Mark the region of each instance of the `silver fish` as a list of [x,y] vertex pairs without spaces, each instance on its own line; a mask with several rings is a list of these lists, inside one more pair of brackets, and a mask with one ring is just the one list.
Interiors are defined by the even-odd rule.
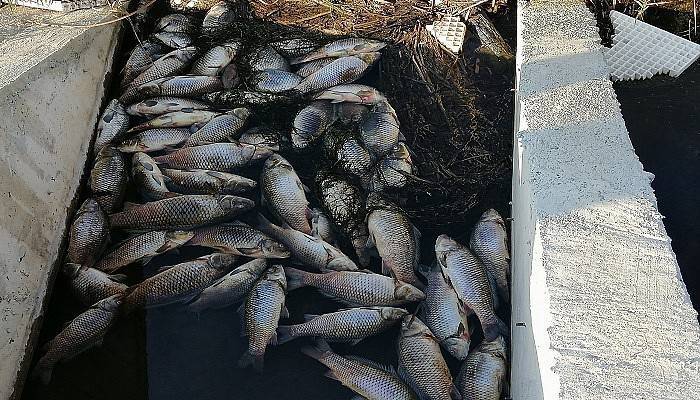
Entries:
[[110,237],[107,217],[100,207],[96,200],[88,197],[83,203],[76,214],[70,228],[68,250],[68,258],[71,262],[87,266],[92,266],[98,259],[105,247]]
[[509,303],[510,299],[508,282],[510,277],[510,254],[508,248],[506,227],[503,219],[496,210],[490,209],[482,214],[479,221],[474,228],[470,238],[470,247],[483,263],[485,265],[492,287],[493,292],[498,294],[505,303]]
[[308,201],[304,191],[303,185],[291,164],[279,154],[273,154],[266,160],[260,177],[261,203],[267,206],[270,211],[291,228],[311,235],[311,228],[309,222],[311,215]]
[[116,99],[112,99],[105,109],[98,122],[94,147],[95,153],[99,153],[104,147],[120,140],[129,128],[129,117],[123,104]]
[[171,250],[182,246],[194,236],[194,232],[186,231],[152,231],[130,237],[117,245],[100,260],[93,268],[109,273],[119,270],[121,268],[133,263],[140,263],[144,264],[157,255],[163,254]]
[[185,71],[185,70],[196,55],[198,51],[196,47],[187,47],[175,50],[166,54],[157,60],[132,81],[119,100],[128,103],[134,101],[140,94],[139,87],[144,84],[162,78],[168,77]]
[[148,121],[133,127],[128,132],[135,132],[148,129],[165,128],[191,127],[193,126],[197,128],[203,126],[217,116],[221,115],[221,113],[212,111],[202,110],[182,110],[160,115]]
[[265,233],[282,243],[292,253],[293,257],[309,267],[322,271],[331,270],[357,270],[355,263],[338,249],[330,244],[321,239],[290,228],[284,228],[274,225],[262,216],[258,214],[255,227]]
[[464,246],[444,234],[437,237],[435,248],[436,257],[444,275],[448,277],[451,284],[454,288],[461,302],[476,314],[480,321],[484,335],[487,341],[493,341],[500,333],[507,334],[509,329],[496,315],[494,310],[492,293],[485,266]]
[[369,192],[382,191],[388,189],[400,188],[404,186],[408,183],[408,178],[412,173],[412,162],[408,148],[403,142],[399,142],[393,151],[385,156],[376,165],[368,179],[363,179],[363,185]]
[[371,111],[368,117],[362,124],[360,130],[360,134],[365,146],[369,149],[372,154],[378,158],[392,151],[398,143],[400,136],[399,123],[395,111],[387,101],[381,101],[372,107]]
[[299,76],[291,72],[280,70],[267,69],[256,73],[256,74],[251,77],[250,81],[252,88],[259,92],[270,93],[274,94],[287,92],[295,88],[301,82],[302,78]]
[[124,299],[124,305],[125,311],[129,312],[138,307],[156,307],[180,303],[185,303],[193,299],[207,287],[220,278],[232,267],[238,256],[233,255],[214,253],[194,260],[181,263],[170,267],[146,279],[134,287]]
[[249,191],[253,189],[257,186],[257,182],[251,179],[241,176],[224,172],[200,169],[194,169],[178,170],[165,168],[161,170],[168,179],[165,184],[172,190],[179,193],[190,194],[237,194]]
[[149,99],[143,100],[128,107],[127,112],[131,115],[147,117],[156,116],[168,113],[179,111],[208,110],[210,107],[207,103],[200,101],[191,99],[172,97],[155,97]]
[[507,379],[507,349],[503,337],[500,336],[492,342],[484,341],[469,354],[464,362],[456,379],[457,386],[464,399],[485,400],[499,400]]
[[126,162],[119,151],[111,147],[105,147],[99,153],[89,179],[89,185],[94,198],[99,203],[101,208],[107,213],[112,213],[121,207],[126,191],[126,187],[128,179]]
[[296,74],[304,78],[305,78],[334,61],[336,58],[323,58],[304,63],[300,65],[300,68],[295,71]]
[[156,23],[154,27],[154,31],[159,32],[174,32],[191,33],[196,30],[196,26],[192,18],[184,14],[172,13],[160,18]]
[[393,203],[382,199],[375,195],[371,195],[368,199],[368,207],[367,224],[370,237],[369,244],[375,246],[382,260],[382,271],[385,275],[390,273],[399,280],[412,284],[422,289],[423,285],[414,273],[419,261],[418,243],[420,235],[405,213]]
[[369,117],[370,111],[369,107],[361,104],[353,103],[334,103],[334,110],[335,114],[340,121],[345,124],[359,124],[364,121]]
[[249,58],[249,66],[252,71],[277,70],[286,71],[290,71],[289,65],[284,57],[279,54],[272,46],[263,46],[253,52]]
[[171,168],[182,169],[207,169],[228,172],[253,164],[258,161],[265,159],[274,153],[270,149],[258,146],[242,144],[237,142],[230,143],[217,143],[183,148],[166,155],[155,157],[155,160],[160,164],[164,164]]
[[134,182],[142,196],[147,200],[157,200],[177,196],[177,193],[170,192],[164,181],[162,173],[153,159],[145,153],[134,153],[132,160],[132,176]]
[[171,150],[183,144],[191,135],[191,130],[183,128],[157,128],[155,129],[149,129],[138,133],[123,141],[117,148],[124,153],[133,153],[142,152],[147,153],[165,150]]
[[333,103],[347,102],[352,103],[373,105],[381,101],[386,101],[386,97],[376,89],[370,86],[359,84],[345,84],[332,87],[327,89],[316,96],[315,97],[316,100],[329,100]]
[[337,40],[325,45],[320,48],[292,61],[292,64],[297,64],[323,58],[332,57],[342,57],[377,52],[385,47],[386,43],[376,40],[360,38],[349,38]]
[[235,89],[230,90],[216,91],[203,95],[204,99],[219,106],[231,107],[235,107],[255,105],[267,105],[280,103],[285,104],[290,103],[290,97],[283,94],[262,93]]
[[238,139],[239,143],[265,147],[270,149],[273,151],[279,151],[281,138],[281,133],[266,127],[255,127],[257,128],[252,128],[243,133]]
[[305,78],[293,89],[298,92],[304,94],[321,91],[334,86],[353,82],[362,77],[367,70],[380,58],[380,53],[368,53],[355,56],[343,57],[337,59]]
[[273,265],[252,288],[248,297],[239,311],[243,316],[245,334],[248,338],[248,348],[238,362],[238,367],[245,367],[251,364],[255,370],[261,372],[263,368],[265,351],[268,344],[277,344],[277,338],[276,331],[280,317],[289,318],[289,313],[285,306],[286,281],[283,269],[280,265]]
[[238,20],[240,14],[238,9],[231,3],[227,1],[220,1],[212,6],[206,13],[203,20],[201,28],[201,33],[204,35],[213,35],[218,33],[222,33],[229,29],[231,24]]
[[204,290],[199,295],[193,302],[188,305],[189,310],[196,313],[200,313],[207,309],[216,309],[226,307],[236,303],[245,297],[258,279],[268,267],[268,261],[265,259],[254,259],[238,267],[215,282]]
[[386,330],[401,320],[409,312],[404,309],[392,307],[356,307],[321,315],[304,314],[305,323],[285,326],[279,326],[277,330],[277,340],[280,345],[299,337],[310,336],[318,337],[328,341],[357,343],[363,339],[377,334]]
[[337,241],[336,240],[333,224],[329,218],[318,208],[313,208],[310,213],[311,217],[311,235],[320,238],[325,241],[331,244],[335,245]]
[[74,296],[78,298],[80,302],[86,305],[91,305],[101,300],[116,294],[122,294],[126,290],[128,286],[119,282],[121,277],[112,276],[94,268],[86,267],[77,264],[69,263],[64,265],[63,272],[69,280],[70,289]]
[[426,295],[419,289],[411,285],[386,276],[366,271],[331,271],[319,274],[304,271],[286,266],[285,271],[288,281],[288,290],[292,291],[300,287],[309,286],[316,288],[324,295],[352,306],[395,306],[418,301],[425,299]]
[[205,53],[198,59],[194,63],[190,71],[191,74],[196,75],[215,76],[220,74],[224,69],[238,54],[242,46],[241,40],[230,40],[218,46],[214,46]]
[[170,76],[152,81],[136,87],[136,93],[131,101],[137,101],[144,98],[159,96],[190,97],[195,97],[203,95],[210,92],[221,90],[223,86],[221,79],[219,77],[203,76]]
[[227,141],[231,137],[237,134],[245,125],[251,113],[249,109],[245,108],[237,108],[214,118],[201,128],[192,134],[186,144],[186,147]]
[[353,356],[343,357],[333,352],[325,341],[319,341],[315,347],[308,346],[302,347],[301,352],[317,360],[329,368],[325,376],[338,380],[344,385],[360,395],[363,399],[376,400],[419,400],[415,394],[397,375],[392,367],[386,367],[372,361]]
[[284,39],[270,43],[270,46],[274,48],[279,54],[286,58],[298,57],[307,53],[315,49],[318,46],[313,42],[304,38],[292,38],[290,39]]
[[439,341],[422,321],[410,315],[403,318],[397,346],[398,350],[399,374],[416,392],[421,399],[432,400],[439,400],[462,399],[453,382],[450,371],[440,351]]
[[234,88],[238,86],[240,82],[240,76],[237,68],[235,64],[231,63],[225,67],[221,73],[222,84],[225,89],[229,89]]
[[169,51],[161,42],[146,40],[138,44],[137,44],[131,52],[122,71],[122,76],[121,87],[124,88],[129,84],[140,74],[148,68],[158,59]]
[[183,195],[134,206],[123,211],[110,216],[110,223],[112,228],[117,229],[146,230],[169,229],[189,229],[208,224],[225,221],[253,208],[255,203],[251,200],[231,195]]
[[298,112],[294,120],[291,135],[293,146],[298,149],[305,148],[314,141],[323,135],[331,125],[335,122],[336,118],[332,104],[328,101],[314,101],[310,104]]
[[372,158],[368,150],[364,148],[360,141],[354,138],[349,138],[341,142],[335,150],[337,160],[342,169],[351,174],[362,177],[372,168]]
[[195,231],[195,235],[188,243],[188,245],[193,245],[209,247],[224,253],[234,254],[246,257],[276,259],[287,258],[291,255],[284,245],[263,233],[241,222],[229,223],[200,228]]
[[44,385],[49,383],[55,365],[62,361],[72,358],[96,345],[100,345],[105,335],[116,319],[121,302],[121,295],[117,294],[102,300],[98,302],[72,320],[59,334],[46,344],[47,351],[38,361],[33,373]]
[[193,42],[192,37],[188,33],[178,32],[157,32],[152,35],[154,39],[155,39],[161,42],[165,45],[171,48],[180,49],[190,46]]
[[218,0],[169,0],[170,6],[173,10],[193,12],[200,11],[206,11],[211,9],[214,5],[218,4]]

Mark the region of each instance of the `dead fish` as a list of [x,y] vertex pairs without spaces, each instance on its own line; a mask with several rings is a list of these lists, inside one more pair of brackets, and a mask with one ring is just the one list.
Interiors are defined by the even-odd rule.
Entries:
[[123,104],[116,99],[112,99],[106,107],[98,122],[94,147],[94,152],[98,153],[106,146],[116,142],[120,141],[129,128],[129,117]]
[[420,234],[403,211],[394,204],[373,194],[368,197],[368,206],[367,225],[370,237],[367,246],[375,246],[382,260],[382,273],[390,274],[400,280],[421,288],[423,284],[417,277],[415,272],[419,259],[418,245]]
[[400,376],[414,389],[421,399],[432,400],[442,400],[461,399],[459,392],[453,383],[450,371],[441,353],[438,340],[421,320],[410,315],[403,318],[397,346],[398,350],[398,371]]
[[304,78],[309,76],[332,62],[336,59],[334,58],[323,58],[304,63],[299,65],[299,69],[295,71],[296,74]]
[[369,192],[382,191],[404,187],[408,182],[409,177],[412,173],[412,162],[408,148],[405,143],[399,142],[395,149],[380,160],[372,171],[369,179],[363,179],[363,185]]
[[305,323],[285,326],[279,326],[277,330],[277,344],[283,344],[298,337],[311,336],[318,337],[328,341],[357,343],[366,338],[377,334],[386,330],[398,322],[409,312],[404,309],[392,307],[356,307],[321,315],[304,314]]
[[266,205],[269,210],[283,222],[293,229],[300,231],[307,234],[311,234],[311,228],[309,222],[311,211],[304,190],[303,185],[291,164],[279,154],[272,154],[265,162],[260,176],[261,204]]
[[334,245],[336,244],[336,239],[334,229],[330,220],[320,209],[315,208],[310,211],[311,219],[311,235],[317,237],[318,237],[327,242]]
[[281,138],[281,133],[272,129],[264,127],[257,127],[249,129],[238,138],[238,143],[247,144],[268,148],[273,151],[279,151]]
[[193,302],[188,305],[188,309],[193,312],[200,313],[208,309],[217,309],[229,306],[236,303],[241,300],[246,296],[260,276],[264,273],[268,266],[268,261],[265,259],[254,259],[238,267],[215,282],[204,290],[199,295]]
[[367,172],[372,168],[372,158],[368,150],[364,148],[360,141],[354,138],[350,138],[341,142],[335,150],[335,155],[341,168],[345,171],[349,173],[363,178]]
[[314,101],[298,112],[294,120],[291,135],[293,146],[298,149],[305,148],[314,141],[323,135],[336,119],[332,104],[328,101]]
[[133,206],[123,211],[110,216],[110,226],[115,229],[140,230],[176,229],[189,229],[207,224],[225,221],[253,208],[255,204],[251,200],[231,195],[182,195],[179,196]]
[[255,283],[239,312],[243,317],[245,334],[248,338],[248,348],[238,362],[238,367],[245,367],[251,364],[255,370],[261,372],[263,368],[265,351],[268,344],[276,345],[277,341],[276,329],[280,318],[289,318],[289,313],[285,305],[286,281],[283,269],[280,265],[273,265],[264,275],[262,279]]
[[288,282],[288,290],[291,291],[304,286],[310,286],[318,289],[323,295],[352,306],[396,306],[425,299],[425,294],[419,289],[409,284],[401,282],[393,278],[367,271],[331,271],[319,274],[304,271],[290,267],[286,267],[285,272]]
[[227,141],[229,137],[236,135],[245,125],[252,112],[246,108],[237,108],[215,117],[201,128],[192,134],[186,144],[186,147]]
[[231,28],[231,24],[238,20],[240,12],[233,4],[227,1],[219,1],[208,10],[205,15],[201,27],[201,33],[204,35],[213,35],[222,33]]
[[463,399],[488,400],[499,400],[507,378],[507,349],[503,337],[500,336],[492,342],[484,341],[469,354],[464,362],[456,379],[456,383]]
[[182,111],[206,110],[211,107],[206,103],[201,101],[191,99],[171,97],[155,97],[149,99],[143,100],[128,107],[127,112],[131,115],[146,117],[155,116],[173,112]]
[[173,10],[182,11],[195,12],[199,12],[206,11],[210,9],[219,2],[216,0],[169,0],[170,6]]
[[375,157],[379,158],[393,150],[398,143],[400,136],[399,123],[395,111],[387,101],[381,101],[372,107],[371,111],[367,119],[361,124],[360,131],[360,135],[365,145]]
[[460,300],[478,316],[486,341],[492,341],[500,334],[508,334],[508,328],[496,315],[494,310],[492,293],[485,266],[471,253],[467,247],[460,244],[445,234],[438,236],[435,246],[436,257],[444,275],[448,277]]
[[132,175],[134,183],[143,197],[147,200],[157,200],[177,196],[177,193],[170,192],[164,181],[163,175],[153,158],[144,153],[134,153],[132,160]]
[[94,268],[87,267],[72,263],[66,263],[63,268],[63,272],[69,280],[70,289],[74,296],[81,302],[86,305],[91,305],[101,300],[114,295],[124,293],[128,286],[120,282],[126,277],[109,275],[101,271]]
[[252,71],[277,70],[286,71],[290,71],[289,65],[284,57],[277,52],[272,46],[263,46],[254,51],[249,58],[249,66]]
[[483,213],[473,230],[470,239],[470,247],[485,266],[491,283],[493,292],[498,294],[505,303],[510,303],[509,286],[508,284],[510,276],[510,254],[508,248],[506,227],[503,219],[497,211],[493,209],[489,209]]
[[404,383],[393,369],[359,357],[353,356],[343,357],[333,352],[325,341],[319,340],[315,347],[307,346],[301,348],[301,352],[321,362],[330,369],[324,376],[340,381],[345,386],[357,393],[364,399],[375,400],[419,400],[413,390]]
[[229,223],[216,225],[197,229],[194,236],[187,244],[190,245],[209,247],[224,253],[234,254],[247,257],[276,259],[289,258],[291,254],[286,247],[274,239],[242,222]]
[[109,273],[116,271],[125,266],[135,263],[145,264],[154,257],[179,247],[186,243],[194,236],[194,232],[186,231],[152,231],[137,235],[129,238],[118,244],[99,261],[93,268]]
[[360,38],[348,38],[334,41],[325,45],[320,48],[292,61],[292,64],[296,64],[329,57],[342,57],[358,55],[369,53],[377,52],[385,47],[386,43],[376,40]]
[[135,126],[130,129],[129,132],[134,132],[148,129],[165,128],[199,127],[203,126],[217,116],[221,115],[221,113],[212,111],[202,110],[182,110],[160,115],[144,123]]
[[307,53],[313,50],[317,47],[315,43],[305,38],[291,38],[277,41],[270,43],[270,46],[281,55],[286,58],[298,57]]
[[240,90],[236,89],[230,89],[232,90],[216,91],[203,95],[204,99],[218,106],[227,107],[254,106],[278,104],[287,104],[291,102],[291,98],[287,95],[281,94],[264,93]]
[[356,56],[342,57],[335,60],[302,80],[293,90],[303,94],[321,91],[334,86],[353,82],[363,76],[366,71],[380,58],[380,53],[364,53]]
[[334,103],[334,112],[337,117],[342,123],[347,124],[359,125],[369,117],[370,109],[365,105],[354,103]]
[[107,217],[100,207],[97,201],[91,198],[87,198],[83,203],[76,214],[70,228],[68,250],[68,258],[71,262],[87,266],[91,266],[98,260],[110,237]]
[[239,85],[240,81],[240,77],[238,73],[238,70],[235,64],[231,63],[224,68],[221,74],[221,77],[223,88],[228,89],[234,88]]
[[270,93],[274,94],[287,92],[295,88],[301,82],[302,78],[299,76],[291,72],[280,70],[266,69],[255,74],[251,77],[250,82],[252,88],[259,92]]
[[101,208],[107,213],[112,213],[121,207],[126,191],[126,187],[128,179],[126,162],[119,151],[111,147],[105,147],[99,153],[89,179],[89,185],[94,198],[99,203]]
[[427,279],[428,283],[425,289],[426,298],[424,303],[422,319],[439,341],[440,345],[458,360],[464,360],[469,352],[470,342],[470,334],[466,309],[460,301],[454,289],[442,274],[440,268],[425,267],[422,273]]
[[191,135],[191,130],[184,128],[157,128],[155,129],[149,129],[138,133],[123,141],[117,148],[124,153],[133,153],[142,152],[147,153],[165,150],[171,150],[183,144]]
[[164,16],[157,21],[154,27],[154,31],[159,32],[172,32],[191,33],[196,30],[196,26],[192,18],[183,14],[173,13]]
[[217,143],[183,148],[166,155],[155,157],[155,160],[160,164],[164,164],[171,168],[180,169],[205,169],[228,172],[253,164],[258,161],[263,160],[270,156],[273,152],[269,149],[263,147],[232,142],[233,143]]
[[154,39],[158,40],[168,47],[177,49],[181,49],[189,46],[193,43],[193,39],[189,34],[181,32],[156,32],[152,35]]
[[357,270],[355,263],[338,249],[330,244],[321,239],[290,228],[283,228],[273,224],[261,215],[258,214],[255,225],[256,228],[282,243],[292,254],[295,258],[305,265],[320,271],[333,270]]
[[108,330],[116,319],[122,299],[120,293],[98,302],[69,322],[61,332],[45,345],[47,351],[38,361],[33,373],[45,386],[50,382],[52,373],[55,365],[62,361],[72,358],[94,346],[99,346]]
[[165,78],[179,73],[184,72],[196,55],[199,50],[195,47],[187,47],[175,50],[166,54],[154,62],[150,67],[145,70],[133,80],[129,86],[120,97],[120,101],[127,103],[133,102],[140,94],[140,86],[147,83],[161,78]]
[[162,43],[155,41],[145,40],[136,45],[129,56],[122,71],[122,76],[121,87],[124,88],[129,84],[140,74],[151,66],[159,58],[169,51]]
[[200,169],[194,169],[178,170],[165,168],[161,170],[165,176],[170,179],[166,181],[166,185],[172,190],[179,193],[190,194],[237,194],[249,191],[253,189],[257,186],[257,182],[251,179],[241,176],[224,172]]
[[159,79],[146,83],[137,87],[132,101],[137,101],[144,98],[159,96],[190,97],[195,97],[204,95],[204,94],[220,90],[224,87],[219,77],[203,76],[186,76],[172,76]]
[[316,100],[329,100],[333,103],[350,102],[348,103],[367,104],[372,105],[382,101],[386,101],[386,97],[376,89],[367,85],[355,84],[345,84],[332,87],[327,89],[316,96],[315,97]]
[[220,74],[224,69],[238,54],[242,46],[241,41],[234,39],[213,47],[206,52],[198,59],[194,63],[190,71],[190,73],[194,75],[215,76]]
[[139,307],[155,307],[188,302],[193,299],[207,287],[220,278],[232,267],[237,258],[235,255],[216,253],[193,260],[185,262],[169,267],[158,273],[146,279],[131,289],[124,301],[125,311],[130,312]]

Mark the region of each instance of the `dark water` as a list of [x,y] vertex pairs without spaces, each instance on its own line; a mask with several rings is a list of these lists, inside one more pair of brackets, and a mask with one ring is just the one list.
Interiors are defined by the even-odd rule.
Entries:
[[652,185],[655,191],[660,212],[665,217],[664,224],[669,235],[689,294],[696,310],[700,310],[700,225],[700,149],[700,61],[696,63],[679,77],[658,76],[648,80],[616,83],[615,88],[633,145],[645,169],[655,175]]

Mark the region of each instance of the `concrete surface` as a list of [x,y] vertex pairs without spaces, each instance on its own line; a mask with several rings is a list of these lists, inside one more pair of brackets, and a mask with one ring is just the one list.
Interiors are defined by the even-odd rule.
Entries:
[[513,334],[512,399],[700,399],[700,329],[660,215],[649,179],[632,147],[601,50],[599,35],[593,17],[581,0],[532,0],[519,2],[516,110],[513,189]]
[[105,77],[110,68],[119,27],[114,25],[89,29],[53,26],[46,23],[89,24],[103,20],[109,13],[105,10],[90,10],[64,14],[12,6],[0,7],[0,133],[0,197],[0,258],[3,274],[0,285],[0,399],[12,398],[17,380],[21,382],[31,355],[34,331],[41,316],[43,305],[65,235],[66,225],[83,172],[87,154],[104,92]]

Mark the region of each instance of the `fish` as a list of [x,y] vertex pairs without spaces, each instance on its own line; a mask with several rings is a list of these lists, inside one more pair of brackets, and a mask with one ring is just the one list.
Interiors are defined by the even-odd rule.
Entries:
[[130,138],[123,141],[116,148],[123,153],[137,153],[139,152],[148,153],[165,150],[172,150],[185,143],[191,135],[191,130],[184,128],[156,128],[139,132],[131,136]]
[[492,293],[485,266],[471,253],[467,247],[462,245],[443,233],[436,239],[435,248],[436,258],[444,274],[449,280],[462,303],[476,314],[481,324],[486,341],[492,341],[500,334],[508,334],[508,327],[497,316],[494,310]]
[[303,79],[293,90],[299,93],[305,94],[322,91],[341,84],[351,83],[362,77],[365,73],[380,57],[380,53],[365,53],[355,56],[342,57],[337,59]]
[[232,24],[239,19],[239,10],[231,3],[227,1],[219,1],[210,8],[205,15],[201,27],[201,34],[210,36],[226,32],[226,30],[230,29]]
[[369,152],[362,144],[359,140],[351,137],[342,141],[334,150],[336,158],[340,167],[345,171],[349,173],[363,178],[367,172],[372,168],[372,158]]
[[230,89],[222,91],[214,91],[203,95],[203,98],[213,104],[224,107],[258,106],[262,105],[283,104],[287,104],[291,102],[291,98],[284,94],[263,93],[236,89]]
[[245,177],[229,173],[217,171],[201,169],[190,169],[180,170],[163,168],[162,173],[167,177],[166,184],[172,191],[185,194],[240,194],[254,189],[258,186],[256,181]]
[[311,235],[311,227],[309,221],[311,214],[308,201],[305,194],[303,185],[291,164],[279,154],[272,154],[265,162],[260,176],[261,204],[266,205],[269,210],[285,224],[294,229]]
[[281,265],[274,265],[267,270],[262,278],[254,284],[245,302],[238,311],[243,317],[244,333],[248,338],[248,348],[238,361],[238,366],[242,368],[251,364],[256,371],[262,372],[265,352],[268,344],[277,344],[277,336],[276,332],[279,318],[289,318],[289,312],[285,305],[285,300],[287,285],[283,269]]
[[396,205],[372,193],[368,198],[367,224],[369,235],[368,246],[376,247],[382,262],[382,273],[392,275],[401,281],[409,283],[422,289],[423,285],[414,272],[419,261],[420,254],[418,248],[420,234],[410,221],[407,215]]
[[255,221],[254,227],[277,240],[285,246],[291,253],[293,257],[305,265],[320,271],[335,270],[358,270],[356,264],[340,250],[319,238],[304,233],[290,228],[285,228],[274,225],[263,216],[258,214]]
[[164,176],[156,163],[151,157],[144,153],[136,152],[132,158],[132,173],[133,181],[142,197],[149,201],[157,200],[177,196],[177,193],[170,192],[165,183]]
[[463,363],[455,380],[463,399],[486,400],[499,400],[507,379],[507,350],[505,342],[501,335],[492,342],[484,341],[471,352]]
[[386,43],[377,40],[361,38],[345,38],[329,43],[305,55],[292,60],[291,64],[298,64],[328,57],[342,57],[358,55],[377,52],[385,47]]
[[359,84],[345,84],[329,88],[315,96],[314,99],[319,100],[329,100],[333,103],[347,102],[352,103],[374,105],[381,101],[387,101],[386,97],[376,89],[370,86]]
[[113,295],[124,293],[128,286],[122,283],[123,277],[113,275],[109,275],[97,269],[83,266],[73,263],[66,263],[63,267],[63,272],[68,279],[70,290],[77,299],[82,303],[88,306]]
[[449,400],[462,398],[453,382],[449,368],[440,351],[439,341],[422,321],[414,316],[408,315],[403,318],[397,345],[398,359],[398,372],[400,377],[412,387],[421,399],[430,400]]
[[100,117],[98,121],[94,150],[97,155],[104,147],[121,140],[129,127],[129,117],[123,104],[117,99],[112,99],[109,103]]
[[166,46],[171,48],[180,49],[190,46],[193,42],[192,38],[189,34],[181,32],[156,32],[152,34],[153,38],[160,41]]
[[265,127],[257,127],[246,130],[238,139],[239,143],[265,147],[273,151],[279,151],[281,138],[281,133],[275,130]]
[[165,269],[134,286],[124,298],[124,306],[125,312],[129,313],[140,307],[152,308],[180,303],[187,303],[193,299],[209,286],[227,273],[237,259],[235,255],[215,253],[206,256],[174,265]]
[[254,258],[261,258],[276,259],[289,258],[291,254],[284,245],[258,230],[253,228],[246,224],[235,220],[234,222],[205,227],[197,229],[194,236],[187,244],[192,245],[209,247],[221,252]]
[[129,56],[121,73],[122,74],[121,87],[124,88],[130,84],[133,80],[135,78],[148,68],[158,59],[169,51],[166,46],[158,41],[144,40],[135,46]]
[[330,271],[319,274],[304,271],[290,267],[284,267],[288,282],[288,290],[291,291],[301,287],[310,286],[319,290],[323,295],[351,306],[396,306],[423,300],[427,297],[421,290],[411,285],[383,275],[364,270],[360,271]]
[[195,228],[203,225],[225,221],[253,208],[255,203],[248,199],[231,195],[182,195],[179,196],[133,206],[121,212],[110,215],[110,224],[113,229],[140,230],[185,230]]
[[265,159],[274,153],[273,151],[267,148],[259,146],[230,142],[232,143],[216,143],[182,148],[165,155],[160,156],[153,158],[159,163],[175,169],[205,169],[226,172],[231,172],[244,167],[255,164],[257,162]]
[[170,6],[173,10],[179,11],[198,12],[208,11],[214,6],[218,4],[219,0],[169,0]]
[[318,208],[313,208],[310,213],[311,217],[311,236],[318,237],[327,242],[331,244],[335,245],[337,241],[332,223],[328,217]]
[[225,67],[221,73],[221,77],[223,88],[227,89],[231,89],[237,87],[240,83],[240,77],[238,71],[238,69],[234,63],[231,63]]
[[151,231],[133,236],[125,240],[118,244],[112,249],[95,264],[94,268],[107,273],[112,273],[128,265],[135,263],[145,264],[155,256],[160,255],[177,248],[185,244],[194,236],[194,232],[188,231],[161,231]]
[[144,98],[160,96],[187,97],[195,97],[223,89],[223,85],[220,77],[202,76],[193,76],[185,75],[183,76],[171,76],[158,79],[152,81],[141,85],[135,88],[131,101],[135,102]]
[[224,69],[239,53],[242,47],[242,41],[234,39],[213,47],[206,52],[198,59],[194,62],[190,71],[192,75],[215,76],[219,75]]
[[130,128],[128,132],[136,132],[150,129],[165,128],[170,128],[199,127],[203,126],[222,113],[205,110],[181,110],[160,115],[148,121]]
[[277,94],[289,91],[295,88],[302,81],[301,77],[291,72],[281,70],[268,69],[255,73],[250,79],[250,83],[255,91],[260,92]]
[[482,214],[479,220],[471,233],[469,245],[472,250],[482,262],[486,268],[492,288],[493,293],[496,294],[506,303],[510,302],[509,286],[510,274],[510,254],[508,248],[508,242],[506,229],[504,220],[497,211],[493,209],[489,209]]
[[290,38],[269,43],[270,46],[281,55],[286,58],[292,58],[301,56],[315,49],[317,46],[313,41],[303,38]]
[[187,147],[220,142],[227,141],[229,137],[233,136],[242,130],[251,114],[251,111],[247,108],[237,108],[215,117],[198,130],[192,134],[185,145]]
[[87,198],[78,210],[74,218],[70,228],[67,254],[70,262],[87,266],[92,266],[99,258],[109,240],[110,236],[107,216],[104,213],[96,200],[92,198]]
[[358,125],[364,121],[369,117],[370,111],[368,106],[356,103],[334,103],[334,112],[338,120],[339,120],[344,124]]
[[409,177],[413,171],[410,153],[405,143],[399,142],[392,152],[383,157],[377,164],[370,175],[368,179],[363,179],[363,187],[371,192],[378,192],[390,189],[395,189],[404,187],[408,183]]
[[120,97],[120,101],[127,103],[131,103],[139,96],[140,92],[139,87],[144,84],[163,78],[178,74],[185,71],[198,52],[196,47],[192,46],[174,50],[170,52],[153,62],[153,64],[136,77]]
[[164,16],[157,21],[154,27],[154,32],[171,32],[192,33],[196,30],[196,26],[192,18],[186,15],[177,13],[173,13]]
[[286,59],[281,55],[272,47],[268,45],[269,46],[263,46],[255,50],[250,56],[248,62],[251,71],[277,70],[284,71],[289,71],[290,69],[289,65]]
[[269,265],[267,259],[254,259],[236,268],[224,276],[202,291],[194,301],[187,306],[190,311],[198,314],[208,309],[217,309],[226,307],[236,303],[244,299],[255,283],[265,271]]
[[126,162],[119,151],[111,147],[105,147],[98,153],[96,161],[92,169],[88,183],[93,196],[103,210],[107,213],[112,213],[121,207],[126,191],[126,187],[128,180]]
[[324,376],[337,380],[350,389],[359,394],[360,398],[371,400],[419,400],[411,388],[399,378],[393,368],[384,366],[369,360],[354,356],[341,356],[333,352],[325,341],[319,340],[315,346],[305,346],[300,349],[302,353],[317,360],[330,369]]
[[127,109],[127,113],[134,116],[151,117],[178,111],[208,110],[210,107],[207,103],[200,101],[191,99],[172,97],[155,97],[140,101],[140,102],[130,105]]
[[443,275],[440,268],[425,267],[421,272],[427,278],[427,285],[425,289],[426,297],[421,318],[439,342],[442,347],[458,360],[465,360],[469,351],[471,341],[468,322],[467,311],[459,299],[454,289]]
[[335,58],[323,58],[304,63],[299,65],[299,68],[294,72],[298,75],[305,78],[322,68],[329,64],[335,60]]
[[332,104],[328,101],[314,101],[299,111],[294,120],[291,135],[293,147],[297,149],[302,149],[307,147],[317,139],[321,137],[336,120],[336,116]]
[[105,335],[116,320],[122,299],[121,294],[116,294],[96,303],[70,321],[60,333],[45,345],[47,350],[37,363],[32,373],[45,385],[50,382],[54,367],[59,363],[74,357],[93,347],[101,344]]
[[377,158],[381,157],[395,149],[401,136],[399,126],[399,122],[392,106],[386,101],[380,101],[372,107],[368,118],[363,121],[360,128],[360,136],[367,149]]
[[304,323],[293,325],[280,325],[277,329],[277,344],[283,344],[297,338],[308,336],[318,337],[327,341],[356,343],[368,337],[383,332],[397,323],[409,312],[404,309],[393,307],[376,307],[361,307],[345,309],[321,315],[304,314]]

